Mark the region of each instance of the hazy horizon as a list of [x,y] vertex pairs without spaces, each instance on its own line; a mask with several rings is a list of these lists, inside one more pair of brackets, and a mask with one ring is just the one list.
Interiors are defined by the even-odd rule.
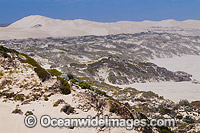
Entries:
[[126,20],[112,21],[108,22],[100,21],[91,20],[83,19],[76,18],[78,19],[69,19],[55,18],[50,17],[37,14],[35,14],[33,15],[25,16],[21,18],[20,18],[15,21],[11,23],[0,23],[0,27],[4,27],[8,26],[13,23],[15,23],[15,22],[20,20],[26,17],[33,16],[41,16],[53,19],[65,20],[63,21],[68,20],[83,20],[96,22],[105,23],[110,23],[121,22],[125,21],[129,22],[127,21],[134,22],[138,22],[149,21],[156,22],[170,20],[180,21],[178,22],[190,20],[200,21],[200,18],[199,20],[195,19],[190,19],[180,20],[172,19],[168,18],[170,19],[156,20],[143,20],[139,21],[138,19],[138,21],[132,20]]

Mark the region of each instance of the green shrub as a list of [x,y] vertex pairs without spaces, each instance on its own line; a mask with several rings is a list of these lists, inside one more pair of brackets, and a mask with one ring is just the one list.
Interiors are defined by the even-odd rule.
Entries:
[[1,101],[3,102],[7,102],[6,98],[5,100]]
[[184,99],[185,100],[180,100],[179,103],[180,106],[190,106],[190,104],[188,100]]
[[59,79],[61,83],[60,89],[63,95],[64,93],[66,95],[71,93],[70,86],[67,81],[60,77],[58,77],[58,81]]
[[62,94],[65,94],[66,95],[71,93],[71,91],[68,86],[65,86],[64,85],[60,86],[60,87]]
[[8,54],[6,53],[14,53],[18,54],[20,53],[15,50],[6,48],[7,47],[0,46],[0,52],[3,56],[5,58],[10,58],[12,57]]
[[192,105],[190,106],[200,109],[200,101],[192,101],[190,104]]
[[67,75],[69,79],[70,81],[70,79],[74,79],[74,76],[72,74],[68,73]]
[[114,73],[112,72],[110,72],[108,78],[109,82],[113,83],[114,85],[116,82],[116,77]]
[[115,113],[116,111],[116,109],[115,108],[111,108],[110,107],[109,112]]
[[11,56],[7,53],[14,53],[18,54],[20,53],[15,50],[6,48],[7,47],[0,46],[0,52],[4,58],[11,58]]
[[49,69],[48,71],[53,75],[58,77],[58,76],[62,75],[62,73],[55,69]]
[[143,92],[142,96],[146,98],[150,98],[159,97],[158,95],[151,91],[146,91],[148,92]]
[[48,97],[44,97],[44,100],[47,101],[49,100]]
[[9,49],[5,47],[1,46],[0,47],[0,52],[11,53],[15,53],[19,54],[19,52],[13,49]]
[[40,67],[35,68],[34,70],[37,74],[40,79],[44,82],[46,80],[50,78],[50,76],[48,72],[44,69]]
[[34,59],[30,57],[25,54],[22,53],[21,55],[22,55],[27,58],[24,60],[22,60],[22,62],[27,63],[35,67],[34,70],[37,74],[40,79],[44,82],[46,80],[50,78],[50,74],[37,63]]
[[21,109],[16,109],[11,112],[14,114],[18,114],[22,115],[23,113]]
[[164,115],[165,114],[170,114],[171,110],[169,109],[164,109],[160,110],[160,113]]
[[90,88],[90,90],[94,91],[95,89],[94,88]]
[[106,93],[106,92],[96,89],[97,94],[105,96],[107,96]]
[[27,111],[25,114],[26,116],[31,115],[33,115],[33,112],[31,111]]
[[78,85],[83,89],[90,89],[90,85],[86,82],[82,81],[79,81]]
[[61,112],[63,112],[69,115],[70,113],[74,113],[74,108],[70,106],[72,105],[67,104],[65,105],[61,108]]
[[72,83],[76,83],[78,81],[74,79],[70,79],[71,84]]
[[54,102],[53,107],[57,107],[58,105],[59,104],[55,103]]
[[2,72],[0,72],[0,76],[3,76],[5,74]]
[[164,133],[171,133],[170,129],[167,127],[163,127],[165,126],[161,127],[161,132]]
[[56,101],[53,105],[53,107],[57,107],[59,104],[64,103],[66,102],[62,99],[60,99]]
[[18,100],[23,101],[24,101],[25,98],[23,97],[25,97],[24,94],[18,94],[15,98],[15,100],[20,101]]

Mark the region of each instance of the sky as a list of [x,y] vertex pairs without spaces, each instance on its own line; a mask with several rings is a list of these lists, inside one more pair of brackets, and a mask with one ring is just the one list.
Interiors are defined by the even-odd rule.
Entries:
[[174,19],[180,21],[190,19],[200,20],[200,0],[0,0],[0,24],[9,24],[30,15],[40,15],[52,18],[59,19],[67,20],[80,19],[84,19],[93,21],[104,22],[129,21],[140,21],[147,20],[158,21],[168,19]]

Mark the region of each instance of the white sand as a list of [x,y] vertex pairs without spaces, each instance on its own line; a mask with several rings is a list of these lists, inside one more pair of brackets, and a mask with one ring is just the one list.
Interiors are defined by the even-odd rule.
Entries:
[[[196,20],[177,21],[173,20],[153,21],[144,21],[140,22],[128,21],[123,21],[112,23],[103,23],[84,20],[79,19],[77,20],[65,20],[53,19],[37,15],[33,15],[24,18],[12,24],[7,27],[0,27],[0,40],[5,39],[16,39],[33,38],[56,37],[74,36],[91,35],[106,35],[110,34],[129,33],[136,33],[150,31],[165,31],[183,34],[188,35],[200,35],[200,21]],[[183,30],[179,31],[174,31],[175,27],[179,29],[184,29],[184,32]]]
[[190,82],[160,82],[156,83],[137,83],[129,85],[118,85],[118,86],[123,88],[128,87],[132,87],[142,91],[152,91],[157,94],[161,96],[164,96],[164,98],[169,99],[175,102],[179,102],[182,99],[186,99],[190,101],[200,100],[200,84],[194,84]]
[[168,70],[175,71],[183,71],[193,75],[193,77],[192,78],[200,81],[200,56],[193,55],[190,55],[186,56],[178,57],[163,59],[158,59],[150,60],[150,62],[157,64],[159,66],[167,68]]
[[[182,99],[187,99],[190,101],[200,100],[200,84],[195,84],[191,82],[160,82],[156,83],[137,83],[129,85],[116,85],[123,88],[128,87],[133,87],[139,90],[144,91],[152,91],[160,95],[160,96],[164,96],[164,98],[166,98],[176,102],[180,101]],[[195,79],[198,81],[200,81],[200,56],[196,56],[192,55],[190,56],[186,56],[170,58],[160,59],[150,60],[150,62],[152,62],[158,65],[159,66],[167,68],[168,70],[175,71],[184,71],[188,73],[193,75],[193,79]]]
[[[20,105],[20,103],[18,103],[10,101],[6,102],[2,102],[2,99],[0,99],[0,129],[5,133],[45,133],[43,132],[52,133],[86,133],[90,132],[93,133],[97,132],[97,128],[77,128],[71,129],[63,127],[63,128],[56,127],[56,128],[51,127],[45,128],[42,127],[39,122],[41,116],[43,115],[47,115],[51,116],[51,118],[87,118],[88,115],[95,116],[96,116],[97,112],[92,107],[88,112],[84,112],[78,109],[76,109],[77,114],[73,114],[67,115],[64,113],[59,111],[63,105],[64,104],[62,104],[57,107],[53,107],[53,103],[59,99],[63,99],[72,106],[74,107],[82,102],[80,101],[73,101],[72,98],[73,97],[71,94],[66,96],[62,95],[58,94],[60,95],[55,95],[49,98],[49,101],[43,101],[45,100],[40,101],[36,101],[26,105]],[[25,126],[24,121],[25,115],[14,114],[10,113],[15,109],[17,104],[19,104],[19,108],[25,113],[28,110],[33,111],[34,115],[37,117],[38,121],[37,125],[33,128],[28,128]],[[105,131],[106,132],[117,132],[115,133],[130,132],[135,133],[135,131],[134,130],[128,131],[124,128],[112,128],[111,131],[108,127]],[[116,118],[116,116],[112,116],[112,118]]]

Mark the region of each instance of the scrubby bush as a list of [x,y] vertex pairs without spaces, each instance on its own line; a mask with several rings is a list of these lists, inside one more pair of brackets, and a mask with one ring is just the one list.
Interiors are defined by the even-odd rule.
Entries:
[[171,110],[169,109],[164,109],[160,110],[160,113],[164,115],[165,114],[170,114]]
[[151,91],[146,91],[148,92],[143,92],[142,96],[146,98],[150,98],[159,97],[158,95]]
[[46,80],[50,78],[50,74],[37,63],[34,59],[30,57],[25,54],[20,54],[22,55],[27,58],[24,60],[23,58],[22,62],[27,63],[33,66],[34,68],[35,66],[34,70],[37,74],[40,79],[44,82]]
[[63,95],[64,93],[66,95],[71,93],[70,86],[67,81],[60,77],[58,77],[58,81],[59,79],[61,83],[60,89]]
[[22,115],[23,113],[21,109],[16,109],[11,112],[14,114],[18,114]]
[[59,87],[61,88],[60,89],[63,95],[64,93],[66,95],[71,93],[71,91],[68,86],[63,85]]
[[59,104],[64,103],[66,102],[62,99],[57,100],[54,104],[53,107],[57,107]]
[[4,58],[10,58],[12,57],[8,54],[6,53],[14,53],[18,54],[20,53],[15,50],[6,48],[7,47],[0,46],[0,52]]
[[26,116],[31,115],[33,115],[33,112],[31,111],[27,111],[25,114]]
[[191,104],[191,106],[196,108],[200,109],[200,101],[192,101]]
[[57,76],[57,77],[62,75],[62,73],[55,69],[50,69],[48,70],[52,75]]
[[0,52],[11,53],[17,53],[18,55],[19,52],[13,49],[9,49],[5,47],[1,46],[0,47]]
[[44,97],[44,100],[47,101],[49,100],[48,97]]
[[69,115],[69,114],[74,112],[74,108],[72,107],[68,104],[64,105],[61,109],[61,112],[63,112]]
[[48,72],[44,69],[40,67],[35,68],[34,70],[37,74],[40,79],[44,82],[46,80],[50,78],[50,76]]
[[103,96],[107,96],[106,93],[106,92],[96,89],[96,93]]
[[180,106],[190,106],[190,104],[188,100],[184,99],[185,100],[180,100],[179,103]]
[[117,79],[116,78],[115,74],[112,72],[110,72],[108,77],[108,81],[114,84],[115,84]]
[[168,127],[162,126],[161,128],[161,132],[164,133],[171,133],[171,131]]
[[90,85],[86,82],[82,81],[79,81],[78,85],[83,89],[90,89]]
[[0,77],[4,75],[4,73],[2,72],[0,72]]
[[55,103],[54,102],[53,107],[57,107],[58,105],[59,104]]
[[25,95],[23,94],[19,94],[15,97],[15,100],[19,101],[17,100],[24,101],[25,97],[24,99]]
[[70,79],[71,84],[72,83],[76,83],[78,81],[74,79]]
[[94,91],[95,89],[94,88],[90,88],[90,90]]
[[34,93],[36,94],[32,94],[33,98],[34,101],[39,99],[41,96],[39,93]]
[[109,112],[114,113],[116,112],[116,108],[111,108],[110,107]]
[[7,102],[6,98],[5,100],[1,101],[3,102]]
[[70,79],[74,79],[74,76],[72,74],[68,73],[67,75],[69,79],[70,81]]

